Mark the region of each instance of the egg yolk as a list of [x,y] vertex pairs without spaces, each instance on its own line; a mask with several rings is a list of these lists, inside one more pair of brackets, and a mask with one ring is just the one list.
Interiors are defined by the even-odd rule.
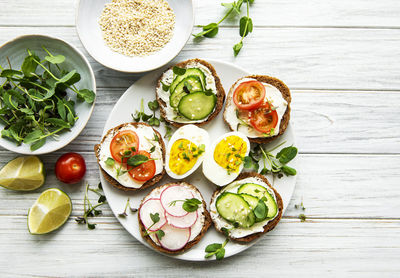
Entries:
[[228,170],[228,173],[233,172],[238,172],[240,166],[245,156],[247,149],[247,145],[245,141],[238,136],[232,135],[225,138],[218,143],[215,148],[214,153],[214,159],[218,165]]
[[205,145],[201,145],[198,147],[192,142],[186,139],[179,139],[173,143],[170,153],[169,167],[172,172],[178,175],[181,175],[192,169],[197,161],[198,157],[204,150],[199,147]]

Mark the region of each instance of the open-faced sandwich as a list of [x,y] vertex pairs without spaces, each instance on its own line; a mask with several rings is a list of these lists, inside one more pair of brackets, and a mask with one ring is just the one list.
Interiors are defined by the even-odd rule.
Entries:
[[204,60],[196,59],[192,59],[180,63],[170,68],[162,74],[157,83],[156,92],[157,101],[159,102],[161,114],[166,121],[177,127],[181,126],[188,123],[192,123],[199,126],[212,120],[221,111],[225,97],[225,93],[219,78],[213,66]]
[[225,185],[233,181],[240,173],[243,169],[244,159],[250,152],[250,143],[247,137],[243,134],[239,132],[229,132],[221,136],[214,141],[209,151],[207,151],[206,156],[203,162],[203,173],[208,180],[219,186]]
[[146,188],[155,184],[161,179],[165,172],[164,168],[165,154],[165,146],[160,134],[146,123],[126,123],[109,130],[98,145],[95,146],[95,152],[101,172],[107,181],[115,187],[124,190],[138,190]]
[[176,254],[181,253],[189,249],[200,241],[211,224],[210,215],[206,208],[206,204],[201,194],[196,187],[185,182],[179,182],[177,183],[171,183],[160,186],[154,189],[143,199],[139,208],[138,217],[140,232],[143,238],[152,246],[159,251],[171,254]]
[[283,207],[283,203],[280,195],[269,183],[267,179],[263,176],[254,172],[242,173],[235,181],[223,188],[217,189],[213,194],[210,206],[210,212],[212,220],[216,229],[234,241],[243,242],[249,242],[259,237],[263,234],[273,229],[281,219]]
[[288,125],[290,117],[290,108],[291,96],[289,88],[283,82],[276,78],[262,75],[254,75],[244,77],[238,80],[231,88],[228,95],[224,112],[224,120],[232,131],[239,131],[245,134],[251,142],[264,143],[271,141],[284,133]]

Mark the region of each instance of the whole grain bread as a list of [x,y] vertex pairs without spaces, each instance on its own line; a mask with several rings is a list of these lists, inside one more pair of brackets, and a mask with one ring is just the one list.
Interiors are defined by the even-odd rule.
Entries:
[[[277,215],[273,220],[268,222],[264,227],[264,231],[255,233],[244,237],[239,238],[229,237],[232,240],[241,243],[245,243],[250,242],[258,238],[262,235],[274,229],[280,220],[282,216],[283,206],[283,202],[281,197],[279,193],[275,190],[264,176],[259,174],[255,172],[245,172],[241,173],[235,181],[242,180],[251,177],[255,177],[260,179],[272,189],[275,195],[278,207],[278,211]],[[219,193],[221,192],[223,188],[219,188],[212,194],[211,204],[214,199],[218,197]],[[214,225],[218,231],[226,236],[224,232],[216,227],[216,225]]]
[[[204,220],[204,224],[202,229],[200,233],[192,240],[187,243],[182,249],[174,251],[168,250],[158,245],[152,240],[150,236],[146,235],[146,229],[143,224],[140,218],[140,213],[138,213],[138,219],[140,232],[143,238],[153,247],[158,251],[170,254],[179,254],[184,252],[188,250],[199,242],[205,234],[209,228],[211,224],[211,218],[206,206],[206,203],[201,193],[194,185],[184,182],[178,182],[174,183],[168,183],[159,187],[166,187],[177,184],[181,185],[185,185],[196,191],[201,195],[202,199],[203,210]],[[143,203],[149,196],[152,192],[152,191],[144,197],[139,208],[140,209]],[[153,191],[157,189],[156,187]]]
[[[280,80],[276,78],[264,75],[253,75],[247,76],[241,78],[234,83],[230,89],[229,94],[228,92],[227,101],[232,99],[234,91],[234,89],[238,82],[245,78],[249,78],[258,80],[260,82],[268,83],[275,87],[281,92],[282,96],[286,101],[288,103],[287,108],[281,120],[279,128],[279,133],[276,135],[270,137],[266,137],[248,138],[250,142],[259,143],[267,143],[274,140],[280,136],[284,133],[289,123],[290,117],[290,111],[291,95],[290,90],[285,83]],[[227,102],[224,111],[224,121],[232,131],[236,131],[236,127],[232,126],[231,125],[226,116],[227,106],[229,105],[228,101]],[[234,105],[233,101],[230,105]]]
[[[201,126],[209,122],[216,117],[221,110],[223,106],[225,98],[225,92],[220,80],[214,68],[211,64],[206,61],[195,58],[197,59],[192,59],[181,62],[174,66],[185,68],[188,64],[192,62],[199,63],[203,65],[209,69],[212,74],[214,78],[217,91],[216,95],[217,99],[216,106],[213,112],[206,118],[202,122],[192,123],[197,126]],[[157,93],[157,89],[162,87],[161,81],[164,73],[160,77],[157,82],[156,91],[156,98],[159,104],[161,116],[169,123],[176,127],[180,127],[188,123],[179,123],[166,118],[166,110],[167,104],[159,97]],[[173,66],[166,70],[172,70]]]
[[[101,146],[104,141],[108,135],[113,134],[117,134],[120,129],[128,125],[131,125],[135,127],[142,125],[152,127],[146,123],[140,123],[133,122],[129,123],[122,124],[109,130],[103,138],[100,144],[95,145],[94,150],[100,170],[105,179],[112,185],[117,188],[126,191],[136,191],[145,189],[152,186],[162,179],[165,173],[165,170],[163,166],[162,172],[156,175],[151,179],[147,181],[139,188],[134,188],[126,187],[122,185],[105,171],[102,168],[100,164],[100,154]],[[166,151],[164,142],[160,133],[156,130],[152,128],[159,138],[159,142],[161,146],[163,165],[165,162],[165,158],[166,154],[165,153]]]

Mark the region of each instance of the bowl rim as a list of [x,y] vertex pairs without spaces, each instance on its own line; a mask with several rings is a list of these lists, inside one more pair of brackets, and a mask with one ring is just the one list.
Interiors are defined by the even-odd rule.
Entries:
[[89,121],[93,113],[97,97],[97,90],[96,81],[95,77],[94,72],[89,62],[82,52],[73,45],[58,37],[40,34],[25,34],[16,37],[4,43],[0,46],[0,50],[4,47],[10,44],[14,43],[19,40],[29,38],[42,37],[62,43],[70,47],[83,61],[89,69],[90,78],[93,84],[93,91],[95,94],[95,99],[91,105],[89,110],[88,115],[84,121],[84,123],[80,129],[76,129],[76,133],[68,140],[61,144],[62,141],[58,141],[61,143],[55,145],[52,149],[46,150],[41,148],[37,150],[33,151],[29,151],[19,150],[19,146],[16,145],[11,149],[4,145],[0,139],[0,146],[10,151],[21,154],[30,155],[39,155],[51,153],[56,151],[66,146],[76,139],[81,133],[84,129]]
[[[195,15],[194,0],[184,0],[186,1],[190,1],[192,6],[192,10],[191,25],[190,23],[191,28],[190,32],[184,44],[179,48],[177,48],[177,50],[175,54],[170,59],[163,63],[157,66],[152,67],[144,70],[124,70],[108,65],[100,60],[102,59],[98,56],[92,53],[87,49],[85,44],[82,38],[81,31],[78,22],[79,14],[79,10],[81,3],[82,2],[86,0],[79,0],[76,2],[75,11],[75,27],[77,31],[78,37],[85,49],[93,59],[105,67],[109,68],[116,71],[124,73],[144,73],[149,72],[155,70],[164,66],[177,57],[182,50],[186,45],[190,38],[193,31],[195,19]],[[122,54],[117,53],[121,56]],[[167,1],[168,3],[168,0],[164,0]]]

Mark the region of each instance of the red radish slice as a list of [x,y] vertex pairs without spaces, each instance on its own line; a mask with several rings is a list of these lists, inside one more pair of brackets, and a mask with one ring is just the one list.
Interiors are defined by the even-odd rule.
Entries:
[[[183,202],[185,199],[189,199],[193,198],[191,191],[183,186],[179,185],[172,185],[163,190],[160,196],[160,200],[163,207],[167,213],[171,215],[176,217],[180,217],[184,216],[188,214],[189,213],[182,208]],[[179,201],[174,204],[173,206],[174,201]]]
[[[166,223],[165,212],[161,204],[160,199],[152,198],[151,198],[147,200],[140,206],[139,211],[139,216],[141,221],[146,229],[150,227],[149,231],[156,231],[163,227]],[[150,213],[153,214],[159,213],[160,220],[157,223],[152,226],[151,225],[154,223],[150,216]]]
[[[160,239],[158,239],[158,240],[161,246],[166,249],[172,251],[176,251],[181,249],[185,247],[185,246],[188,242],[190,238],[191,232],[190,228],[182,229],[177,228],[172,226],[168,224],[167,224],[163,226],[162,231],[164,232],[164,236]],[[158,235],[156,235],[157,237],[158,238]]]
[[196,223],[198,216],[198,215],[197,211],[189,213],[187,215],[180,217],[176,217],[171,215],[167,213],[166,214],[167,223],[172,226],[178,228],[188,228],[192,226]]

